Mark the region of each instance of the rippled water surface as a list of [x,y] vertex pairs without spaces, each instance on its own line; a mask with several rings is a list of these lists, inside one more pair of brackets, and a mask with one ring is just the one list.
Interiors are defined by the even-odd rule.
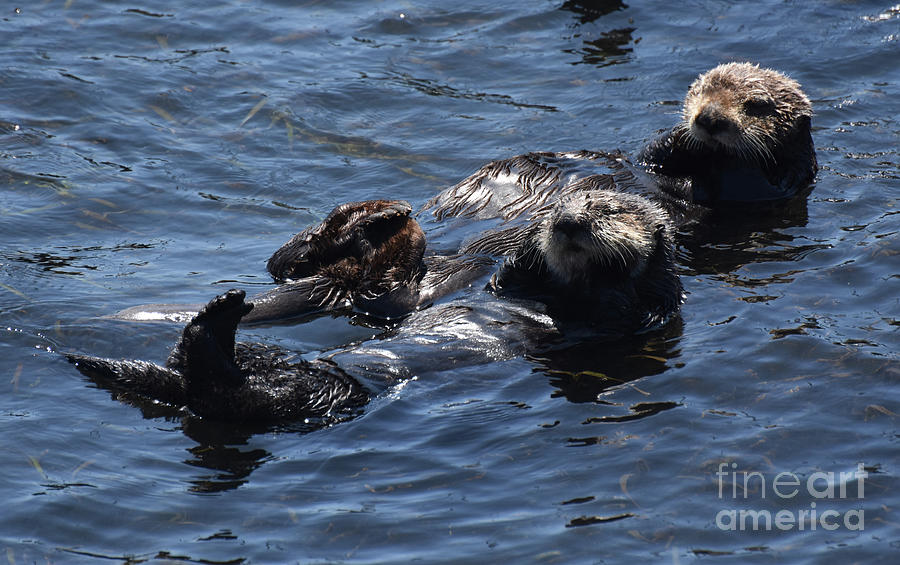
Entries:
[[[900,8],[887,2],[519,2],[392,2],[226,0],[212,3],[51,0],[0,7],[0,423],[5,456],[0,463],[0,542],[10,563],[200,562],[205,563],[335,562],[740,563],[894,563],[900,553],[898,395],[900,124]],[[59,350],[162,361],[181,329],[176,325],[117,323],[102,316],[142,302],[202,302],[229,288],[268,289],[265,260],[281,243],[341,202],[379,197],[404,198],[417,207],[487,161],[531,150],[619,149],[632,154],[657,131],[673,124],[685,88],[698,73],[727,60],[750,60],[784,71],[801,83],[812,100],[820,173],[809,197],[765,214],[736,214],[711,220],[704,240],[686,238],[678,252],[687,298],[681,319],[647,341],[615,348],[585,345],[551,355],[433,369],[380,395],[354,420],[321,430],[233,428],[104,391],[73,370]],[[309,357],[373,337],[377,330],[327,317],[305,324],[243,329],[240,338],[275,343]],[[785,513],[781,525],[727,529],[730,510]]]

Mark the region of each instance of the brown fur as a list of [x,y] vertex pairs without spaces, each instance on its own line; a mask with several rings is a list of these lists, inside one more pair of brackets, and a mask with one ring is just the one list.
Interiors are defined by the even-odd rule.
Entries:
[[349,203],[336,207],[322,223],[295,236],[272,256],[268,264],[269,272],[278,280],[294,280],[314,276],[326,278],[345,290],[369,296],[380,295],[400,285],[411,282],[420,276],[425,245],[425,236],[417,222],[408,216],[412,209],[407,203],[400,201],[375,200]]
[[814,180],[818,168],[811,132],[812,106],[798,83],[779,72],[748,63],[725,63],[701,75],[691,84],[684,101],[681,120],[674,128],[649,143],[637,157],[637,163],[653,174],[657,185],[665,193],[680,199],[710,206],[721,204],[774,201],[793,197],[804,192]]
[[696,143],[763,161],[773,159],[772,146],[781,144],[802,125],[803,120],[812,117],[811,104],[797,82],[776,71],[748,63],[726,63],[699,76],[689,88],[683,106],[681,127],[686,134],[686,144]]
[[683,298],[681,284],[674,267],[672,229],[668,216],[662,208],[643,197],[614,191],[597,190],[574,193],[560,198],[553,207],[529,222],[491,231],[466,246],[465,252],[505,256],[505,262],[492,279],[490,287],[500,295],[537,300],[547,305],[551,316],[558,320],[584,322],[612,333],[623,334],[657,327],[677,313]]

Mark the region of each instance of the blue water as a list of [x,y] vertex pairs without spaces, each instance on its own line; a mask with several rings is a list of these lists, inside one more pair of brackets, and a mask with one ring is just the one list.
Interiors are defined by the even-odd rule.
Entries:
[[[879,2],[721,2],[589,3],[533,1],[501,6],[485,2],[350,2],[230,0],[196,8],[173,2],[50,1],[0,7],[0,424],[5,455],[0,466],[0,543],[10,563],[299,563],[496,562],[579,563],[691,562],[894,563],[900,548],[900,460],[898,196],[900,192],[900,9]],[[60,350],[162,361],[181,329],[169,324],[122,324],[102,316],[146,302],[202,302],[231,287],[266,290],[265,260],[281,243],[343,201],[383,197],[407,199],[416,207],[490,160],[532,150],[617,149],[634,154],[656,131],[673,125],[685,88],[699,72],[734,59],[759,62],[797,78],[812,100],[820,173],[810,197],[765,217],[743,215],[714,225],[708,241],[681,244],[678,261],[688,296],[680,321],[635,350],[572,350],[553,359],[521,358],[424,372],[378,396],[359,418],[322,430],[229,428],[164,406],[130,402],[90,383],[58,354]],[[378,330],[327,317],[310,323],[243,330],[240,339],[272,342],[310,357],[374,337]],[[783,511],[805,527],[726,529],[728,510]],[[777,477],[801,482],[794,497],[780,497],[771,489]]]

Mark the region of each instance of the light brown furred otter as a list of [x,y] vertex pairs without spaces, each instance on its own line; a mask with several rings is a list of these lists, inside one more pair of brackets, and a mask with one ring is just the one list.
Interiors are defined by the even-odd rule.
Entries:
[[747,158],[765,161],[773,158],[771,146],[780,144],[797,130],[801,121],[812,118],[811,104],[797,82],[776,71],[745,63],[729,63],[721,65],[698,77],[688,90],[682,109],[683,122],[676,127],[684,130],[688,136],[686,143],[704,145]]
[[726,63],[699,76],[690,87],[684,101],[681,122],[641,150],[633,165],[622,153],[596,151],[534,152],[492,162],[430,200],[422,210],[443,225],[454,219],[511,221],[529,214],[564,195],[583,190],[618,190],[651,197],[662,205],[679,225],[697,219],[709,208],[734,204],[783,200],[802,193],[813,181],[818,168],[810,130],[812,106],[797,82],[776,71],[748,63]]
[[812,105],[798,83],[780,72],[749,63],[725,63],[701,75],[690,85],[683,104],[681,120],[672,130],[650,143],[638,156],[637,161],[656,177],[662,190],[690,201],[711,205],[733,202],[757,202],[789,198],[804,190],[815,178],[817,163],[811,133]]
[[575,322],[592,326],[600,333],[622,335],[657,328],[677,313],[684,298],[680,281],[674,266],[672,223],[663,208],[640,196],[612,191],[596,190],[578,192],[561,197],[555,204],[537,211],[529,223],[515,225],[492,231],[466,245],[463,252],[505,256],[505,262],[491,280],[490,287],[497,295],[535,300],[546,305],[549,316],[561,322]]

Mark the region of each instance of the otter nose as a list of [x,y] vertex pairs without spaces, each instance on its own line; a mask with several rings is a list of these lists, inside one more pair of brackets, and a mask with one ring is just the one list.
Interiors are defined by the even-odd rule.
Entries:
[[582,227],[575,217],[567,215],[558,218],[554,224],[554,230],[571,238],[578,232],[581,231]]
[[694,123],[712,135],[726,131],[729,126],[729,121],[719,110],[715,105],[707,105],[698,113],[694,119]]

